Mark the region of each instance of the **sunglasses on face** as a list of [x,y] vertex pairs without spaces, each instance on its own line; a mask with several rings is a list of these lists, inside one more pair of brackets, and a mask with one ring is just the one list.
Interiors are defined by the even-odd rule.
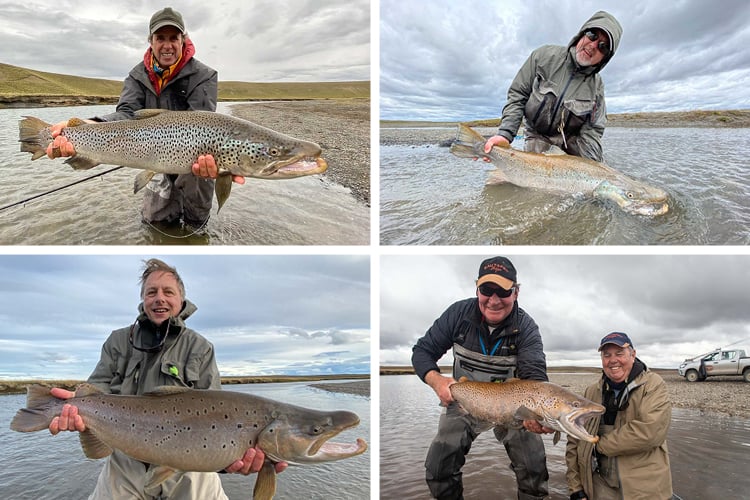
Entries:
[[515,285],[508,290],[498,287],[493,286],[485,283],[479,286],[478,289],[483,296],[490,297],[494,294],[499,298],[506,298],[512,295],[515,290]]
[[[607,54],[609,51],[609,47],[608,43],[602,40],[597,45],[599,51],[603,54]],[[583,34],[591,41],[595,41],[601,38],[599,34],[592,31],[587,31]]]

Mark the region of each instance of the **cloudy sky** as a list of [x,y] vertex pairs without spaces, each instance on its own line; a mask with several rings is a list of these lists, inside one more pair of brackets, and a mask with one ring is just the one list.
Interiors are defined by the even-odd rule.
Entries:
[[169,5],[182,14],[189,34],[196,46],[196,58],[217,70],[221,81],[276,82],[370,80],[370,0],[364,0],[200,0],[142,0],[138,1],[126,0],[0,0],[0,45],[3,49],[0,62],[48,72],[118,80],[123,80],[133,66],[141,60],[147,47],[148,23],[153,13]]
[[662,111],[700,109],[733,109],[750,107],[750,92],[746,89],[750,76],[750,3],[745,0],[727,0],[714,4],[699,0],[683,0],[679,2],[644,0],[540,0],[521,2],[511,0],[421,1],[381,0],[380,21],[380,119],[461,120],[499,117],[512,79],[533,49],[546,44],[567,45],[583,23],[595,12],[603,9],[614,15],[623,27],[624,33],[616,55],[601,73],[605,83],[608,112]]
[[140,288],[138,281],[144,259],[157,257],[176,267],[185,282],[187,298],[199,307],[186,323],[214,344],[221,375],[370,373],[370,263],[368,256],[163,256],[149,255],[23,255],[0,255],[0,378],[64,378],[85,379],[98,361],[102,344],[112,330],[131,325],[137,316]]
[[[682,360],[731,343],[742,341],[737,347],[750,348],[750,255],[738,256],[645,255],[639,256],[565,255],[507,255],[516,267],[521,285],[519,305],[535,319],[542,334],[548,365],[600,366],[597,350],[600,339],[612,330],[624,331],[630,335],[640,358],[653,367],[676,368]],[[380,263],[380,365],[409,365],[412,346],[452,302],[475,295],[474,282],[480,262],[491,255],[463,256],[382,256]],[[440,363],[449,365],[452,359],[448,353]]]

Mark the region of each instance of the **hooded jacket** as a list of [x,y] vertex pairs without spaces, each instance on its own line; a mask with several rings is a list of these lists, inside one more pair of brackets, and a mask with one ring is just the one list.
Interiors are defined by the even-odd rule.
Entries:
[[429,371],[440,371],[437,361],[456,344],[475,352],[481,352],[479,336],[484,336],[486,345],[493,345],[503,336],[511,336],[517,361],[517,378],[547,381],[546,368],[546,359],[538,326],[532,318],[515,303],[509,316],[491,334],[477,304],[479,300],[475,297],[455,302],[441,315],[413,347],[412,363],[416,373],[422,381]]
[[[566,47],[549,45],[543,46],[533,51],[515,77],[508,91],[507,102],[503,109],[502,120],[498,133],[511,143],[525,117],[525,138],[540,138],[572,154],[602,161],[601,139],[606,123],[606,110],[603,82],[599,73],[608,63],[617,51],[622,33],[622,27],[614,17],[606,12],[600,10],[587,20]],[[601,29],[609,35],[611,48],[608,55],[598,65],[581,67],[576,61],[575,52],[576,45],[585,32],[593,28]],[[558,130],[560,123],[564,124],[565,141]]]
[[199,334],[186,326],[184,321],[196,311],[197,307],[186,299],[178,316],[169,320],[168,333],[162,349],[155,353],[148,353],[137,350],[130,343],[131,328],[134,345],[141,347],[150,347],[160,344],[156,333],[165,329],[159,329],[147,318],[143,308],[143,304],[139,304],[139,316],[133,325],[113,331],[103,345],[99,362],[87,381],[107,393],[130,395],[141,395],[163,385],[189,387],[196,389],[220,389],[220,378],[212,344]]
[[[667,386],[660,376],[646,369],[632,380],[638,387],[630,392],[627,406],[618,412],[614,424],[614,430],[603,436],[596,445],[597,452],[617,460],[622,498],[629,500],[667,500],[672,498],[672,485],[667,443],[667,435],[671,420],[671,407]],[[593,500],[593,473],[592,458],[595,444],[568,438],[565,455],[567,468],[566,478],[570,494],[583,490]],[[604,377],[586,389],[584,397],[601,404]],[[598,416],[588,420],[584,426],[590,434],[597,435],[602,416]]]

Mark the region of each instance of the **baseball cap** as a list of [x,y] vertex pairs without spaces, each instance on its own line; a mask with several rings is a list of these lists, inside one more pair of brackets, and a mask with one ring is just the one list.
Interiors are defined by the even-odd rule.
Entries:
[[607,344],[614,344],[621,347],[634,347],[628,335],[624,333],[620,332],[612,332],[607,335],[601,339],[600,346],[598,350],[601,351],[603,347]]
[[185,27],[183,19],[180,13],[174,10],[170,7],[167,7],[153,14],[150,21],[150,35],[152,35],[161,28],[167,26],[175,26],[183,35],[185,32]]
[[484,260],[481,264],[479,268],[478,278],[476,283],[477,287],[485,283],[491,282],[507,290],[511,289],[516,282],[516,270],[508,258],[498,256]]

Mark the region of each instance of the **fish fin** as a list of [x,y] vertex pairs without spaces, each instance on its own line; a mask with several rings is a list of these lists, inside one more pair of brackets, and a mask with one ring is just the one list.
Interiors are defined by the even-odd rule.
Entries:
[[76,127],[82,125],[86,123],[85,121],[79,118],[73,118],[69,119],[67,124],[66,127]]
[[155,171],[145,170],[137,174],[134,181],[134,194],[144,188],[151,180],[155,173]]
[[163,396],[167,395],[178,394],[190,391],[191,389],[187,387],[173,386],[160,386],[155,388],[155,389],[144,394],[144,396]]
[[36,384],[27,387],[27,408],[23,408],[18,410],[11,423],[10,428],[15,431],[22,432],[35,432],[47,428],[54,417],[54,412],[48,410],[53,407],[55,402],[59,400],[50,394],[49,388]]
[[499,169],[490,170],[487,180],[485,181],[485,185],[495,185],[507,184],[511,183],[503,171]]
[[80,154],[75,155],[67,159],[64,163],[69,164],[76,170],[83,170],[93,168],[101,163],[95,161]]
[[266,460],[257,476],[253,492],[253,500],[271,500],[275,494],[276,486],[276,476],[274,464]]
[[526,420],[540,420],[540,416],[536,413],[528,408],[524,406],[520,406],[516,411],[514,415],[514,418],[521,421]]
[[170,110],[162,109],[142,109],[134,112],[134,119],[138,120],[152,117],[157,116],[165,112],[167,112]]
[[35,117],[25,116],[19,122],[19,142],[21,142],[20,152],[32,152],[32,161],[46,155],[46,149],[48,145],[53,139],[49,131],[43,132],[51,126],[51,125]]
[[75,397],[81,397],[99,394],[105,393],[97,387],[91,384],[87,383],[82,383],[76,387]]
[[220,174],[217,178],[215,184],[215,191],[218,204],[218,208],[217,212],[221,210],[222,207],[228,198],[231,192],[232,184],[232,178],[231,174],[227,173],[225,174]]
[[554,434],[553,441],[553,445],[555,445],[559,442],[561,437],[561,433],[560,431],[556,431]]
[[82,449],[87,458],[94,459],[100,459],[109,456],[113,450],[96,436],[91,430],[87,429],[86,431],[78,433]]
[[176,471],[176,470],[166,466],[159,465],[150,468],[145,478],[144,491],[153,490],[166,480],[170,478]]
[[458,379],[459,384],[461,382],[466,382],[471,381],[465,376],[461,376],[459,380]]
[[568,154],[556,145],[551,145],[549,149],[541,153],[544,155],[547,156],[565,156]]
[[456,156],[464,158],[476,158],[479,156],[487,156],[482,150],[486,141],[483,136],[464,124],[458,124],[458,132],[455,140],[450,147],[450,152]]

